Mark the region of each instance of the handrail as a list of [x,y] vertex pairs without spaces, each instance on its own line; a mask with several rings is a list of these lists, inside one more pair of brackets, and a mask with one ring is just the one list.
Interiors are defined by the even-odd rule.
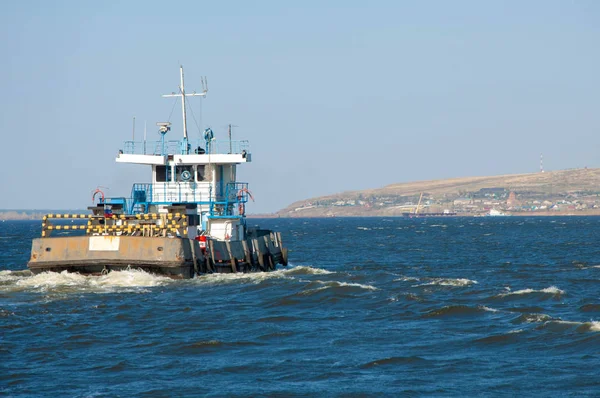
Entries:
[[214,196],[210,185],[194,182],[163,182],[159,183],[133,183],[130,197],[107,198],[98,205],[121,204],[126,214],[138,214],[149,213],[151,204],[190,203],[208,206],[210,216],[242,216],[245,211],[245,205],[252,196],[248,188],[248,182],[231,182],[226,184],[224,193]]
[[[209,146],[210,154],[238,154],[249,153],[250,147],[248,140],[234,140],[230,141],[226,140],[212,140]],[[123,153],[130,154],[163,155],[163,141],[124,141]],[[207,154],[206,149],[206,141],[202,140],[189,140],[187,153],[182,153],[183,141],[178,139],[177,141],[164,141],[164,154]]]

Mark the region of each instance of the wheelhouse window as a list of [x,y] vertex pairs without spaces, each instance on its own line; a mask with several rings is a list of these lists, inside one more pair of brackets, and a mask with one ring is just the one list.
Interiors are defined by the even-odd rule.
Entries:
[[197,172],[196,181],[200,182],[205,180],[205,166],[203,165],[197,165]]
[[177,182],[189,182],[193,181],[193,166],[189,165],[184,165],[182,166],[176,166],[175,169],[175,177]]
[[200,182],[205,181],[211,181],[212,179],[212,167],[209,165],[197,165],[196,168],[196,181]]
[[172,171],[171,166],[156,166],[156,181],[159,182],[168,182],[172,180]]

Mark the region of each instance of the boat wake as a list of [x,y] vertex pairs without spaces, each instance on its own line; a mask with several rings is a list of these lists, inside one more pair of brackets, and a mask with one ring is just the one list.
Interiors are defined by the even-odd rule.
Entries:
[[297,276],[324,275],[333,274],[333,272],[324,269],[311,267],[312,266],[296,266],[290,265],[285,269],[281,269],[269,272],[238,273],[208,274],[197,277],[191,281],[192,283],[213,285],[239,283],[247,283],[258,284],[264,281],[280,279],[293,279]]
[[77,273],[61,272],[45,272],[34,275],[28,270],[12,271],[8,270],[0,271],[0,291],[22,291],[67,293],[88,292],[92,293],[125,292],[145,292],[144,288],[180,283],[188,283],[202,285],[241,284],[258,284],[266,280],[279,279],[295,279],[299,276],[321,275],[334,274],[328,270],[306,266],[291,266],[286,269],[282,269],[270,272],[243,273],[229,274],[207,274],[185,281],[172,279],[168,277],[149,273],[139,269],[132,269],[120,271],[112,271],[102,276],[82,275]]
[[329,289],[333,289],[339,291],[347,291],[349,292],[355,290],[359,291],[362,290],[369,290],[373,291],[375,290],[380,290],[374,286],[365,284],[355,283],[350,283],[338,281],[326,281],[316,280],[309,283],[306,287],[306,289],[300,292],[299,295],[311,295],[315,293]]
[[64,271],[60,273],[52,272],[45,272],[34,275],[29,270],[19,271],[0,271],[0,291],[24,291],[66,293],[84,292],[99,293],[108,293],[118,291],[127,291],[140,292],[139,288],[161,286],[174,282],[170,278],[151,274],[135,269],[120,271],[113,271],[105,275],[97,276],[86,276],[76,273],[71,273]]

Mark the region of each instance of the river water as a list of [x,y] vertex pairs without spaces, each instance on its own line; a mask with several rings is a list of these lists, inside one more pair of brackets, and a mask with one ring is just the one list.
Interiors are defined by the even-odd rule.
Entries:
[[133,270],[96,277],[50,273],[33,276],[26,269],[32,239],[40,234],[40,222],[0,222],[0,396],[110,396],[517,396],[600,396],[600,245],[600,217],[493,218],[390,218],[269,219],[248,221],[281,231],[290,252],[290,265],[271,273],[202,276],[192,280],[177,281]]

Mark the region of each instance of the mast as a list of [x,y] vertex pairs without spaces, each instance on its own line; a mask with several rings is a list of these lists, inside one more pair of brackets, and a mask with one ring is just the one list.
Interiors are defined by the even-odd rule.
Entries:
[[184,139],[188,140],[187,139],[187,129],[186,112],[185,99],[184,78],[184,74],[182,65],[180,65],[180,80],[181,82],[180,89],[182,100],[182,107],[183,129],[183,133]]
[[186,154],[188,150],[187,145],[188,139],[187,130],[186,111],[185,98],[188,96],[206,96],[208,90],[206,82],[206,78],[201,79],[203,89],[203,93],[197,93],[195,92],[188,94],[185,93],[184,82],[184,76],[183,67],[184,66],[180,65],[180,79],[179,94],[174,93],[161,96],[164,97],[181,97],[182,101],[182,108],[183,130],[183,143],[182,152]]

